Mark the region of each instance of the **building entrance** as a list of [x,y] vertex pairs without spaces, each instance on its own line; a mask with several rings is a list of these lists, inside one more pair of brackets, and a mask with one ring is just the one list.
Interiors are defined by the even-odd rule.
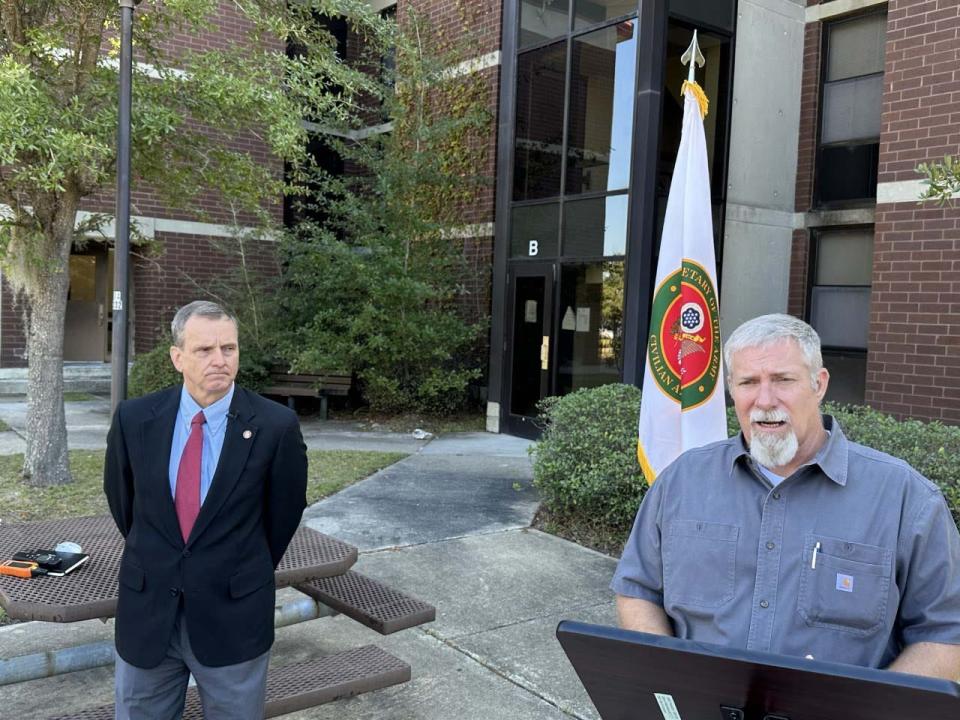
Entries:
[[110,302],[113,271],[113,250],[90,243],[84,250],[72,252],[69,263],[70,283],[65,320],[64,361],[93,361],[106,362],[110,360],[110,345],[112,312]]
[[551,393],[551,329],[553,310],[554,265],[550,263],[516,264],[510,269],[508,279],[512,317],[507,350],[508,386],[507,390],[508,406],[505,419],[507,432],[525,437],[537,437],[540,431],[535,424],[538,402]]

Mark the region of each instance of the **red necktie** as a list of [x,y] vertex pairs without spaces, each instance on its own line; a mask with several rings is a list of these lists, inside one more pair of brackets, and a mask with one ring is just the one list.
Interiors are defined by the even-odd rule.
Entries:
[[186,543],[200,510],[200,486],[203,440],[202,428],[206,419],[201,410],[191,420],[191,432],[183,451],[178,470],[174,501],[176,512],[184,541]]

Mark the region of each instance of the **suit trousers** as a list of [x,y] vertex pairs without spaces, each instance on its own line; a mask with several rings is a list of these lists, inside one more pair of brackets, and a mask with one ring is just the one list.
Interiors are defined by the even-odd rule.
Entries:
[[116,720],[180,720],[184,710],[184,702],[190,674],[195,678],[205,720],[263,720],[269,651],[248,661],[220,667],[211,667],[200,664],[191,650],[183,608],[179,612],[165,657],[157,667],[146,669],[130,665],[117,654],[115,678]]

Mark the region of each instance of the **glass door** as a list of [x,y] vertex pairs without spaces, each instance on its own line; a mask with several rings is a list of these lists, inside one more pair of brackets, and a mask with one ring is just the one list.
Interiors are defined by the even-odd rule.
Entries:
[[110,310],[108,302],[112,283],[112,259],[104,247],[91,243],[85,250],[71,253],[69,261],[70,284],[65,318],[64,361],[109,361],[109,350],[108,346]]
[[505,424],[507,433],[536,438],[541,430],[535,424],[538,401],[552,393],[551,387],[553,304],[554,265],[545,263],[516,264],[507,272],[512,311],[507,351],[508,382],[505,389],[506,403]]

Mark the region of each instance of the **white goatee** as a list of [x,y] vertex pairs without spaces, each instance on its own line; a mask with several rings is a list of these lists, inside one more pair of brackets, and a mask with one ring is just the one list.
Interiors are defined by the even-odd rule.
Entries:
[[[799,447],[797,436],[792,429],[788,428],[783,434],[762,433],[752,432],[750,444],[750,453],[754,460],[771,470],[789,464],[795,457]],[[776,410],[770,411],[752,410],[750,416],[751,422],[789,422],[791,417],[785,412]]]

